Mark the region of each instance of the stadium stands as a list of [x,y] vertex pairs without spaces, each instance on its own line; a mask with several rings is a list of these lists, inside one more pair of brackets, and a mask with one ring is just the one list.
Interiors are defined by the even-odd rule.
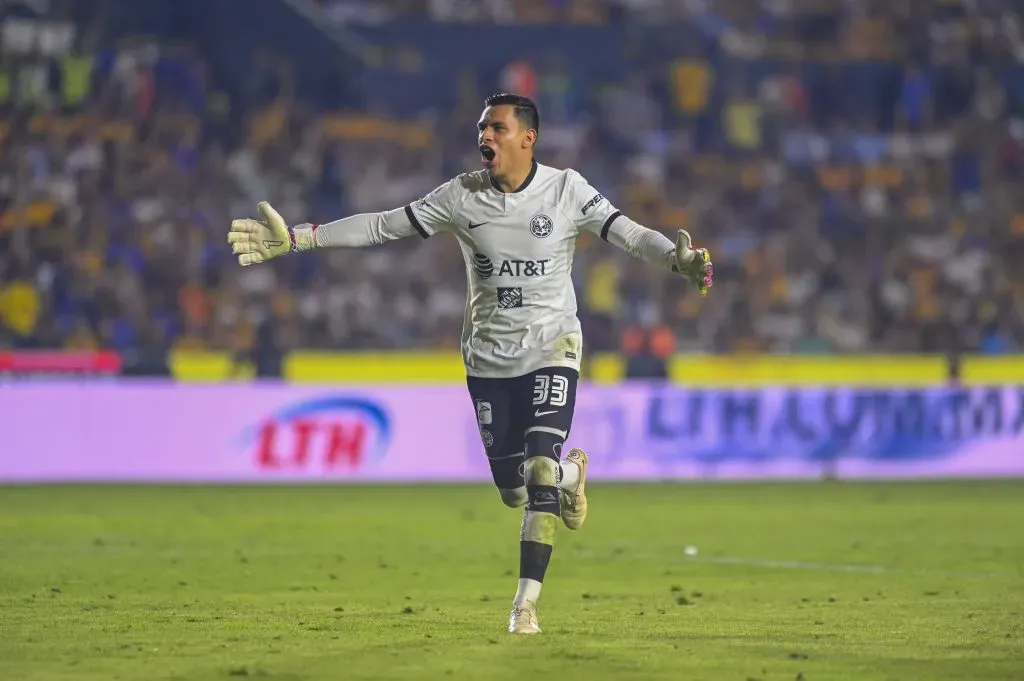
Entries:
[[[1024,25],[1012,2],[801,1],[760,3],[548,0],[475,2],[475,16],[458,0],[255,2],[252,11],[291,17],[279,36],[242,57],[218,48],[216,35],[240,13],[235,4],[180,2],[173,17],[161,2],[10,2],[3,4],[0,140],[0,347],[152,349],[181,347],[247,351],[262,332],[279,348],[455,349],[462,319],[465,273],[453,240],[407,241],[363,252],[331,252],[241,271],[223,240],[230,217],[254,214],[256,201],[269,198],[294,223],[401,206],[455,173],[476,167],[473,126],[484,94],[508,88],[534,95],[542,107],[542,161],[579,169],[628,215],[667,232],[683,225],[713,252],[719,281],[708,300],[601,243],[581,243],[574,277],[590,348],[610,350],[645,327],[669,331],[657,344],[683,351],[787,353],[1021,351],[1024,334],[1024,214]],[[211,13],[205,30],[196,12]]]

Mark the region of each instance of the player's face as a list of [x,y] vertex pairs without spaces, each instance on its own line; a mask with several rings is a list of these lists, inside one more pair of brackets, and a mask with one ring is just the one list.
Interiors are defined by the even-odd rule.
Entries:
[[536,133],[523,125],[515,115],[515,108],[510,105],[498,105],[485,108],[478,124],[479,135],[478,140],[481,150],[481,163],[495,175],[501,175],[505,172],[521,165],[523,159],[528,158]]

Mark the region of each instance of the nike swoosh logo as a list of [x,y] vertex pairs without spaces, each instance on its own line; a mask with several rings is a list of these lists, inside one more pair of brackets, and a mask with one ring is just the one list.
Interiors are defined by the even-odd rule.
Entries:
[[264,246],[267,248],[271,248],[278,247],[283,245],[283,241],[272,241],[264,240]]
[[469,222],[467,227],[471,230],[476,228],[480,226],[488,224],[488,222],[484,222],[478,223]]
[[539,417],[558,413],[558,410],[546,411],[539,411],[539,410],[535,412],[535,417]]

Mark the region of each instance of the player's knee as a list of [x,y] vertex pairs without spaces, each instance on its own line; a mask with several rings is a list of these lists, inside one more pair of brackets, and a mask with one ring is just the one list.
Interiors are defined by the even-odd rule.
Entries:
[[558,515],[560,510],[560,493],[557,486],[558,470],[559,464],[551,458],[540,456],[527,459],[525,465],[525,478],[527,483],[528,501],[527,505],[528,517],[530,511],[537,513]]
[[499,489],[498,491],[502,501],[506,506],[513,508],[519,508],[526,505],[528,498],[527,488],[524,486],[513,489]]
[[513,504],[506,500],[506,494],[510,500],[514,498],[514,492],[525,487],[524,468],[524,455],[521,453],[489,459],[494,485],[499,491],[505,503],[511,506],[515,506],[523,504]]
[[553,487],[557,485],[557,480],[559,465],[557,461],[551,458],[544,456],[534,456],[527,459],[525,463],[525,480],[528,487],[535,486],[548,486]]
[[559,492],[557,488],[560,468],[558,463],[564,438],[562,435],[546,430],[537,430],[526,433],[526,457],[524,469],[524,476],[529,495],[528,510],[559,514]]

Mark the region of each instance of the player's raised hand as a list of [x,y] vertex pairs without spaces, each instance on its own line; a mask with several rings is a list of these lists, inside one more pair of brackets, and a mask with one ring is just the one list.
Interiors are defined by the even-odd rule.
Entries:
[[287,253],[291,250],[291,238],[287,225],[282,217],[267,201],[258,203],[258,209],[263,219],[234,219],[227,237],[228,243],[232,245],[232,253],[237,255],[239,264],[243,266],[260,263]]
[[709,251],[705,248],[693,248],[691,236],[686,230],[678,230],[675,253],[676,265],[676,271],[680,273],[695,285],[702,296],[706,296],[709,289],[713,284],[714,270]]

